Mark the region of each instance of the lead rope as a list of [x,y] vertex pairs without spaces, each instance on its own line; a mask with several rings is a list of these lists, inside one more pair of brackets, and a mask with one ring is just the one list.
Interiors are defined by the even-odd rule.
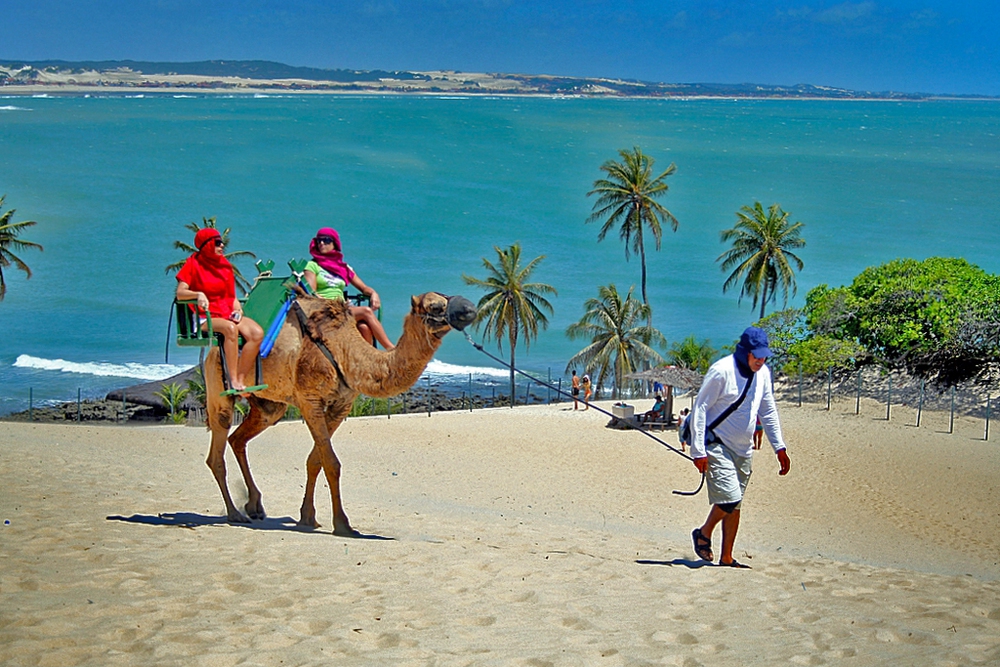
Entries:
[[[482,346],[474,341],[468,331],[463,331],[465,338],[474,348],[505,367],[514,371],[540,385],[550,389],[561,395],[572,398],[572,395],[509,364],[488,352]],[[693,462],[693,458],[654,435],[648,430],[625,421],[629,428],[633,429],[645,435],[675,453]],[[706,474],[702,473],[701,481],[698,487],[693,491],[689,492],[674,490],[673,494],[684,496],[693,496],[698,494],[704,486]],[[610,417],[615,418],[613,414],[594,404],[589,404],[590,407]]]

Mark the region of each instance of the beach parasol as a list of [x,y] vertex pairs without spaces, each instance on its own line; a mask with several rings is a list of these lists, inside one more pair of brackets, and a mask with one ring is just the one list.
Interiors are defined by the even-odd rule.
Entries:
[[666,386],[681,389],[698,389],[701,385],[703,376],[696,371],[675,366],[668,366],[626,374],[623,379],[656,382]]

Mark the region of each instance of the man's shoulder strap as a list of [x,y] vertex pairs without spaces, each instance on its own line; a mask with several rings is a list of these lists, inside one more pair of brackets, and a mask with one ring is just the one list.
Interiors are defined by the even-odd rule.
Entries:
[[742,404],[748,392],[750,387],[754,380],[752,375],[747,381],[738,399],[725,410],[708,426],[708,430],[713,430],[720,424]]

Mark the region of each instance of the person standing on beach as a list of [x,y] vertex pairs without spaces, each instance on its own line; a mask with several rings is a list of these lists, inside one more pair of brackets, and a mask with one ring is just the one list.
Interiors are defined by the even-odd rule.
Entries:
[[743,333],[734,353],[714,363],[707,372],[691,413],[691,453],[695,467],[706,476],[711,509],[704,524],[692,532],[694,550],[698,557],[708,561],[714,561],[711,539],[716,525],[722,523],[722,548],[718,565],[739,568],[749,568],[733,558],[733,549],[740,521],[740,508],[752,470],[753,434],[758,416],[780,464],[779,475],[786,475],[791,466],[782,437],[769,368],[764,364],[771,355],[766,332],[756,327],[748,327]]
[[679,417],[678,424],[679,443],[681,447],[681,452],[685,452],[685,447],[691,443],[684,439],[684,424],[689,417],[690,411],[687,407],[681,410]]
[[576,410],[578,409],[578,397],[580,393],[580,385],[581,381],[575,369],[572,372],[572,386],[571,393],[573,397],[573,401],[574,405],[573,409]]
[[582,387],[584,394],[584,400],[585,406],[584,410],[589,410],[589,404],[590,398],[592,394],[592,387],[591,380],[588,374],[584,374],[582,381]]

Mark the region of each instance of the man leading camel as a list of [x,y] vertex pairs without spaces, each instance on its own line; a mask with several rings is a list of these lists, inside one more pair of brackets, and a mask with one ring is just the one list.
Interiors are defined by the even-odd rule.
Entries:
[[782,437],[773,391],[770,371],[764,363],[771,356],[766,331],[750,326],[743,333],[734,353],[718,361],[710,367],[697,396],[691,416],[691,453],[696,467],[706,478],[711,509],[706,522],[692,533],[695,553],[704,560],[713,561],[711,538],[715,527],[721,522],[723,537],[719,565],[741,568],[749,567],[733,559],[733,549],[740,521],[740,507],[752,471],[753,435],[758,416],[780,463],[779,475],[786,475],[791,467]]

